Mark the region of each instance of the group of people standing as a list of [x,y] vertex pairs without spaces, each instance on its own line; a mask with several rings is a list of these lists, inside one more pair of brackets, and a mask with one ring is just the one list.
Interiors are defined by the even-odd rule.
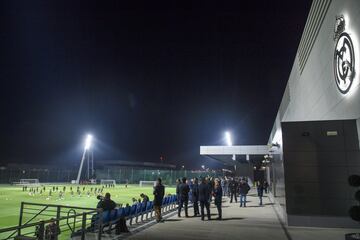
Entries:
[[[242,177],[244,178],[235,178],[225,179],[222,184],[223,184],[223,188],[227,190],[223,192],[225,196],[229,196],[230,200],[230,203],[232,203],[234,199],[237,204],[237,196],[241,197],[240,198],[240,207],[246,207],[246,204],[247,200],[246,200],[248,193],[249,192],[251,188],[248,182],[247,178]],[[259,205],[262,206],[263,204],[262,200],[264,192],[266,193],[268,192],[268,188],[269,186],[266,180],[264,181],[257,181],[256,180],[255,185],[259,199]]]
[[[221,207],[223,194],[220,179],[206,178],[201,178],[200,183],[198,178],[187,180],[184,176],[182,179],[178,179],[177,182],[176,192],[178,201],[178,217],[181,217],[181,212],[184,208],[185,217],[189,217],[188,212],[188,203],[190,199],[193,204],[194,212],[194,217],[201,215],[201,220],[205,220],[205,209],[206,211],[207,220],[211,220],[210,210],[210,204],[212,200],[212,197],[214,197],[214,203],[217,208],[218,212],[218,216],[217,220],[222,220],[222,209]],[[199,203],[200,205],[200,212],[199,209]]]
[[[222,197],[226,195],[230,197],[230,204],[234,199],[237,203],[237,196],[240,195],[240,207],[246,207],[246,197],[251,188],[246,178],[229,178],[231,179],[223,178],[224,179],[218,178],[204,177],[200,178],[200,183],[198,178],[188,180],[186,177],[177,180],[176,191],[178,202],[178,217],[181,217],[182,208],[184,209],[185,217],[189,217],[188,208],[188,203],[192,201],[194,210],[194,217],[200,216],[203,222],[206,216],[208,220],[211,220],[210,209],[210,204],[213,200],[218,212],[217,220],[222,220]],[[161,178],[158,178],[153,192],[154,196],[154,206],[156,221],[159,222],[163,222],[161,214],[161,207],[165,192],[165,188],[162,184]],[[259,200],[259,205],[263,204],[262,199],[263,193],[268,191],[268,183],[265,181],[256,181],[255,184]],[[206,209],[206,215],[204,214]]]

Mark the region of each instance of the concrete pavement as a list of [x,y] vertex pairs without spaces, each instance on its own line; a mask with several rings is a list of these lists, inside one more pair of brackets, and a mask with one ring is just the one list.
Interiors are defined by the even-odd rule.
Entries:
[[[143,240],[151,240],[155,239],[159,240],[190,239],[208,240],[215,239],[242,239],[247,240],[254,239],[291,240],[316,240],[320,239],[333,240],[345,239],[344,234],[351,232],[360,232],[360,229],[345,229],[313,228],[287,227],[283,226],[279,220],[272,204],[266,196],[264,199],[264,206],[259,206],[257,197],[253,192],[248,197],[247,208],[240,208],[238,203],[229,203],[228,197],[223,199],[223,221],[212,220],[208,221],[201,221],[200,217],[178,218],[175,212],[162,223],[156,224],[152,223],[129,234],[125,235],[121,235],[116,239]],[[212,203],[211,210],[212,217],[214,220],[217,216],[217,211]],[[191,217],[193,214],[192,208],[189,212]]]

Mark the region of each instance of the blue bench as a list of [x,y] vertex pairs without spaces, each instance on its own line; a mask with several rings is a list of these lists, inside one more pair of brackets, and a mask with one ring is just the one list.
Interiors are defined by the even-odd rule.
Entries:
[[[102,232],[104,227],[108,227],[109,232],[113,225],[122,218],[125,218],[126,222],[128,220],[130,225],[134,224],[133,223],[133,219],[135,218],[135,222],[138,223],[138,218],[141,217],[141,221],[147,220],[153,218],[153,201],[148,201],[146,204],[144,203],[133,204],[132,206],[123,207],[118,209],[116,209],[109,211],[104,211],[97,219],[98,223],[101,218],[101,222],[103,227]],[[162,211],[166,212],[176,207],[177,199],[177,195],[173,195],[169,196],[165,196],[163,200]],[[150,218],[149,216],[150,213]]]

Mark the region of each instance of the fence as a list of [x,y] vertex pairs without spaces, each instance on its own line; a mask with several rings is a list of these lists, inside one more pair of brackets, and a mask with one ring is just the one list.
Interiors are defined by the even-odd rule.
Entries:
[[[47,204],[28,203],[24,202],[21,203],[19,222],[18,226],[0,229],[0,240],[42,240],[46,239],[46,228],[54,221],[60,230],[57,239],[78,239],[85,240],[88,234],[95,235],[98,240],[102,240],[102,235],[107,227],[106,232],[111,232],[122,218],[131,226],[145,223],[154,219],[153,212],[154,212],[152,200],[147,202],[137,203],[130,206],[122,207],[108,211],[104,211],[96,209]],[[161,212],[165,213],[176,210],[177,199],[175,195],[164,196]]]
[[[175,184],[176,179],[184,177],[191,178],[210,175],[212,176],[219,175],[219,173],[210,172],[202,171],[204,172],[185,170],[150,169],[123,167],[106,167],[96,169],[96,173],[97,179],[114,179],[119,183],[123,183],[127,182],[131,184],[138,184],[140,180],[147,181],[152,181],[159,177],[162,177],[164,184],[171,185]],[[77,173],[77,168],[66,169],[54,168],[36,168],[38,169],[30,168],[0,168],[0,183],[10,183],[19,181],[19,179],[39,179],[40,182],[71,182],[71,180],[76,179]]]
[[17,239],[44,239],[45,227],[52,222],[55,222],[60,229],[61,237],[60,239],[69,239],[69,237],[78,231],[84,240],[86,231],[91,225],[91,220],[95,215],[99,214],[99,210],[91,208],[73,207],[60,205],[44,204],[22,202],[20,208],[19,222],[18,226],[0,229],[0,240]]

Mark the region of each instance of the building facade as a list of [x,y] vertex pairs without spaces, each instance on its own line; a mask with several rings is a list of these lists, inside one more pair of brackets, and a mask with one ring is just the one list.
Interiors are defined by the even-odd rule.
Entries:
[[268,143],[276,143],[277,147],[272,148],[272,163],[268,169],[267,175],[272,185],[272,198],[283,220],[289,225],[339,227],[358,227],[358,223],[350,219],[347,212],[351,205],[355,205],[354,194],[357,189],[349,187],[347,180],[351,174],[360,174],[360,153],[359,149],[360,121],[360,0],[314,0],[312,4],[289,78]]

